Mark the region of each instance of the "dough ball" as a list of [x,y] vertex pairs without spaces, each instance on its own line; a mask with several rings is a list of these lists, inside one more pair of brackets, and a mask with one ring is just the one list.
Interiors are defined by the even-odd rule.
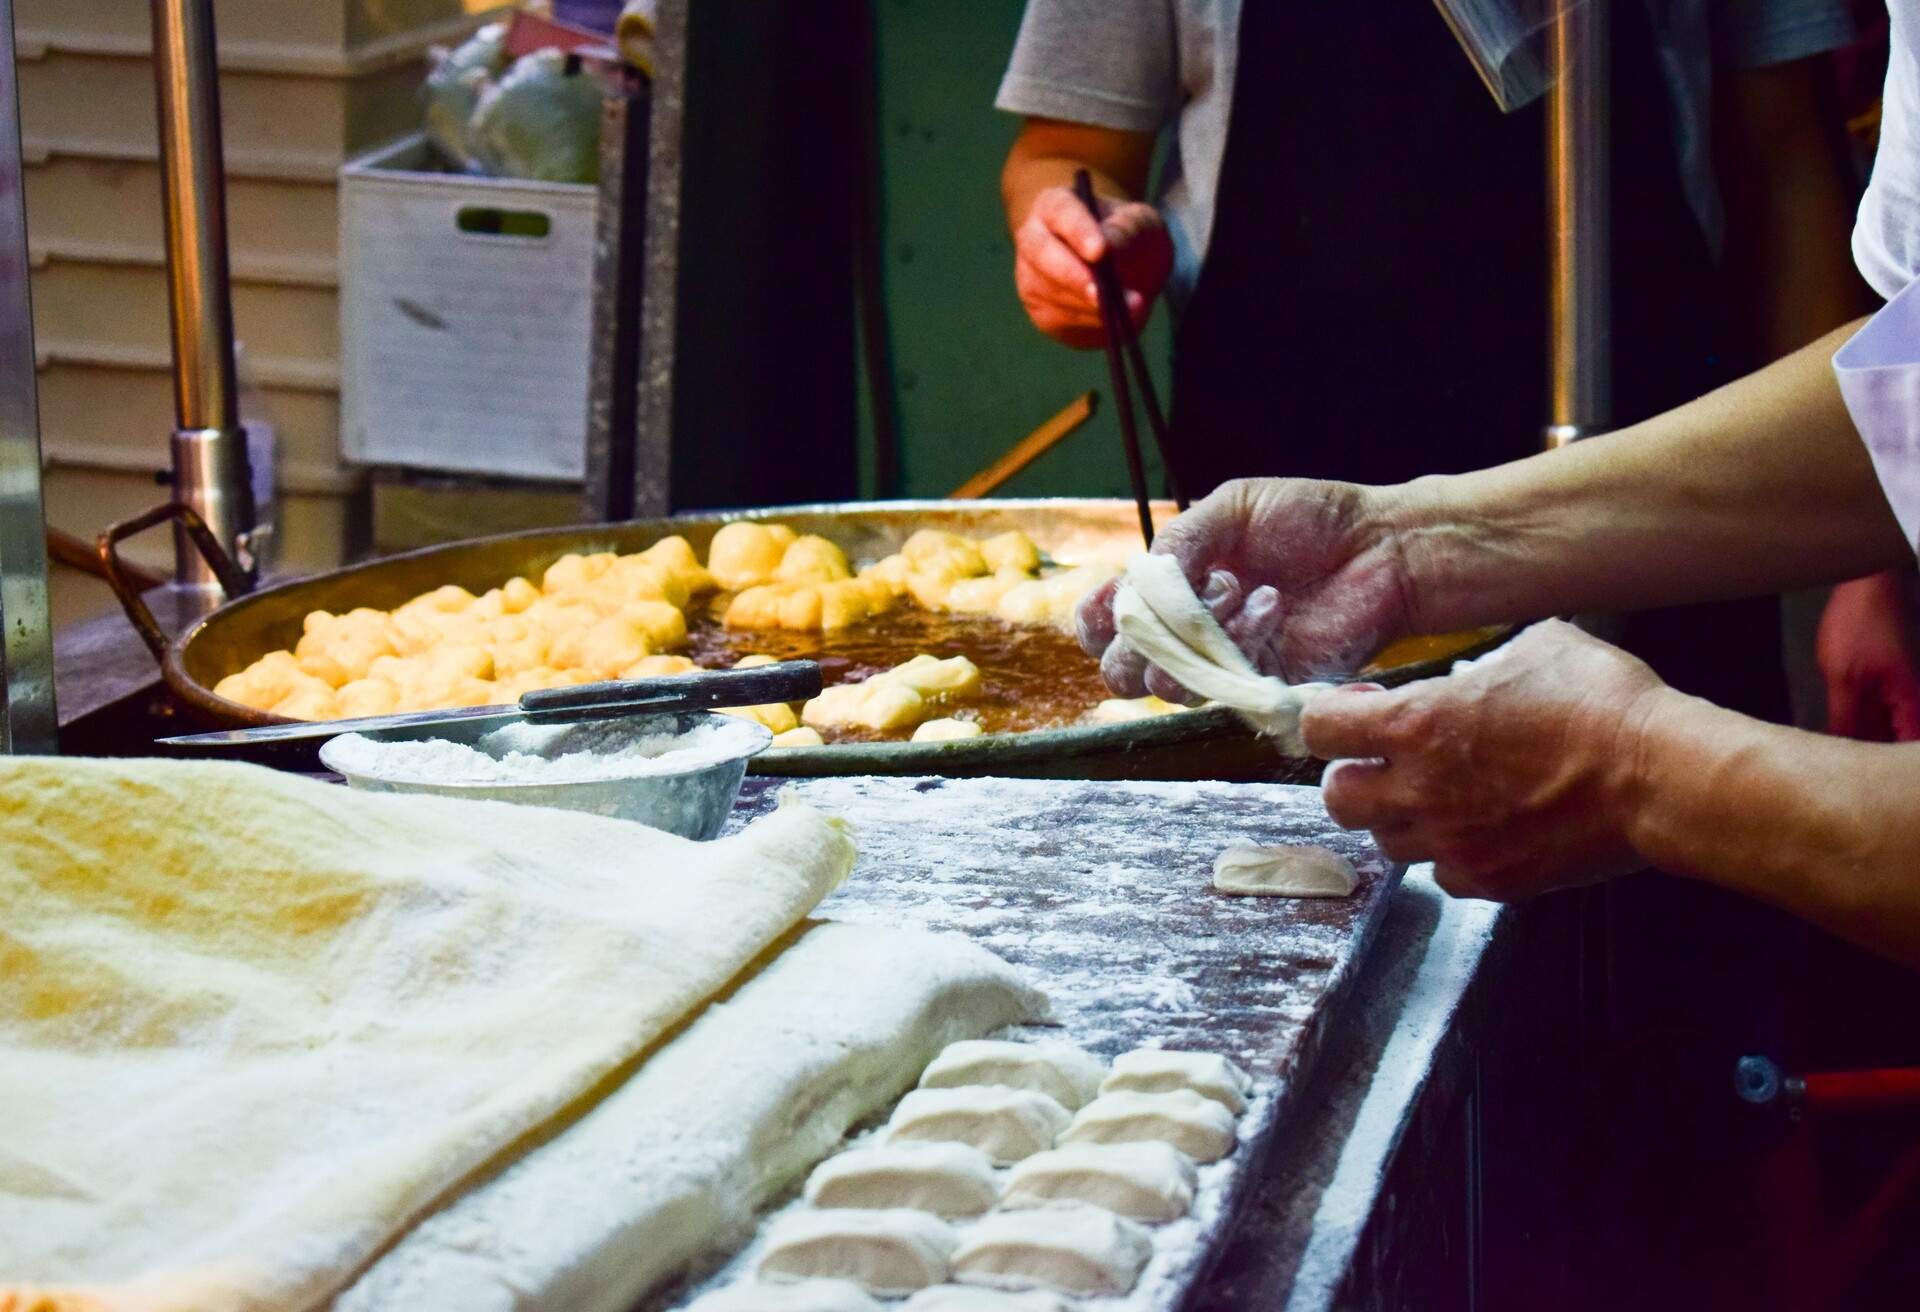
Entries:
[[826,745],[824,739],[818,731],[810,727],[799,726],[775,733],[771,746],[777,747],[821,747]]
[[448,584],[415,598],[405,605],[445,614],[465,611],[474,604],[477,599],[471,592],[459,586]]
[[903,1097],[888,1123],[887,1143],[892,1144],[911,1142],[951,1142],[969,1144],[987,1154],[996,1164],[1006,1165],[1051,1147],[1071,1118],[1065,1108],[1049,1096],[1028,1090],[989,1086],[919,1089]]
[[943,600],[945,609],[958,614],[992,615],[1005,595],[1013,588],[1029,581],[1029,576],[1019,573],[996,573],[991,575],[954,581],[946,589]]
[[918,723],[930,714],[926,700],[916,691],[879,675],[858,683],[842,684],[827,688],[803,705],[801,721],[817,729],[856,727],[880,730],[904,728]]
[[1357,870],[1347,858],[1326,848],[1307,844],[1282,844],[1265,846],[1235,845],[1218,854],[1213,865],[1213,886],[1216,891],[1236,895],[1334,898],[1351,896],[1359,884]]
[[1043,1290],[1009,1292],[952,1284],[929,1287],[915,1294],[902,1305],[902,1312],[1071,1312],[1072,1305],[1059,1296]]
[[521,577],[514,577],[500,588],[504,613],[517,614],[524,611],[538,600],[541,594],[539,588],[528,579]]
[[603,614],[618,613],[624,606],[639,602],[664,603],[681,610],[689,603],[690,594],[684,583],[670,572],[650,561],[631,556],[618,558],[613,567],[598,579],[571,593],[586,600]]
[[983,1085],[1029,1090],[1047,1095],[1069,1111],[1078,1110],[1098,1094],[1107,1066],[1098,1058],[1073,1045],[1055,1041],[1025,1043],[1002,1040],[965,1040],[950,1044],[925,1068],[918,1085],[922,1088],[946,1088]]
[[730,591],[736,591],[773,580],[787,548],[797,539],[795,533],[784,525],[738,522],[724,525],[716,532],[710,545],[707,569],[720,587]]
[[709,571],[701,565],[692,547],[683,536],[673,535],[661,540],[637,554],[637,558],[651,563],[673,576],[691,597],[714,591],[718,584]]
[[883,1305],[850,1280],[814,1279],[780,1284],[741,1283],[709,1293],[689,1306],[685,1312],[882,1312]]
[[497,641],[491,648],[497,678],[505,678],[548,666],[553,637],[549,632],[529,627],[522,628],[522,636]]
[[1181,712],[1190,708],[1151,695],[1133,699],[1108,699],[1101,702],[1083,718],[1083,722],[1092,725],[1106,725],[1132,722]]
[[914,731],[911,742],[932,742],[964,740],[982,736],[984,731],[978,722],[953,718],[943,718],[923,722]]
[[886,587],[895,594],[906,591],[908,579],[912,572],[912,564],[904,554],[898,553],[886,557],[859,571],[859,577]]
[[965,656],[959,655],[942,660],[927,654],[920,654],[880,676],[912,688],[924,697],[940,697],[955,698],[971,695],[979,690],[982,676],[977,666]]
[[542,577],[541,586],[548,597],[578,591],[606,574],[617,558],[613,553],[604,552],[590,555],[572,554],[564,555],[547,568]]
[[844,553],[831,541],[816,535],[806,535],[797,538],[786,548],[774,573],[774,580],[795,583],[823,583],[853,578],[852,570]]
[[810,744],[802,742],[781,743],[782,736],[800,731],[799,720],[791,706],[784,703],[769,703],[743,707],[716,708],[720,713],[754,721],[769,729],[775,736],[774,745],[821,745],[817,742]]
[[1080,1295],[1122,1294],[1132,1289],[1152,1252],[1151,1238],[1143,1227],[1098,1207],[1070,1203],[1048,1209],[1043,1218],[1024,1212],[1001,1213],[980,1220],[953,1255],[953,1269],[958,1282],[1010,1289],[1049,1288]]
[[1022,531],[1012,530],[979,542],[979,549],[987,570],[997,574],[1004,572],[1016,572],[1026,574],[1037,572],[1041,564],[1041,555],[1035,543]]
[[338,718],[336,692],[326,682],[302,673],[295,678],[289,692],[271,707],[272,713],[296,720],[322,720]]
[[292,652],[278,651],[264,655],[240,672],[223,678],[213,687],[216,695],[258,710],[269,710],[294,692],[301,680],[313,678],[301,669]]
[[389,680],[373,677],[348,682],[337,691],[336,704],[339,715],[343,718],[360,718],[393,714],[397,708],[400,692]]
[[1010,623],[1072,628],[1080,601],[1091,591],[1116,575],[1118,571],[1107,565],[1089,565],[1066,570],[1018,585],[1005,594],[996,609],[998,617]]
[[989,566],[978,544],[973,540],[962,535],[941,530],[925,529],[910,535],[900,551],[913,571],[939,573],[951,579],[977,576],[989,572]]
[[1163,1141],[1111,1144],[1077,1144],[1040,1153],[1014,1166],[1000,1207],[1009,1210],[1045,1207],[1061,1202],[1082,1202],[1135,1220],[1156,1223],[1174,1220],[1190,1211],[1197,1183],[1197,1172],[1192,1160]]
[[642,658],[619,672],[618,678],[625,680],[670,677],[692,672],[700,668],[692,659],[679,655],[651,655]]
[[905,1209],[864,1210],[826,1209],[791,1212],[773,1226],[757,1269],[761,1278],[780,1279],[834,1278],[852,1280],[874,1295],[897,1296],[947,1280],[950,1258],[959,1240],[951,1225],[927,1213]]
[[823,1208],[909,1208],[951,1218],[982,1215],[992,1207],[1000,1193],[991,1160],[979,1150],[961,1143],[901,1143],[840,1154],[820,1164],[805,1183],[805,1198],[812,1206]]
[[1185,1089],[1165,1093],[1119,1092],[1105,1093],[1077,1113],[1059,1139],[1060,1145],[1129,1143],[1149,1141],[1166,1142],[1201,1164],[1216,1161],[1232,1152],[1237,1139],[1234,1116],[1220,1104]]
[[1123,1091],[1158,1093],[1186,1090],[1217,1102],[1236,1117],[1245,1110],[1252,1081],[1245,1071],[1225,1057],[1212,1053],[1176,1051],[1143,1048],[1120,1055],[1100,1088],[1101,1094]]

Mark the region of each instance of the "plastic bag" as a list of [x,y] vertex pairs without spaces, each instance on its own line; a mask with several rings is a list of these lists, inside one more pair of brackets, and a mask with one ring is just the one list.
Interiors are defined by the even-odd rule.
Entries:
[[1502,110],[1511,111],[1530,103],[1552,85],[1554,77],[1549,46],[1553,28],[1563,15],[1574,12],[1590,0],[1434,0],[1437,7]]
[[499,82],[483,90],[469,126],[468,139],[481,166],[494,175],[553,182],[592,183],[598,180],[600,124],[604,94],[602,84],[559,50],[540,50],[520,58]]
[[430,68],[423,88],[425,130],[434,147],[452,164],[465,171],[479,171],[469,139],[469,126],[487,83],[507,68],[505,49],[506,23],[493,23],[480,28],[469,40],[452,52],[438,46],[429,51]]

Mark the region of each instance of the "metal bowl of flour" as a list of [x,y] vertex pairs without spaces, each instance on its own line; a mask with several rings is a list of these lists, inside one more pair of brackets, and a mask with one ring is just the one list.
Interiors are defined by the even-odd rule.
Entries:
[[703,711],[546,725],[447,724],[346,735],[328,741],[320,750],[320,761],[354,788],[373,792],[429,794],[563,809],[629,820],[691,839],[704,840],[717,836],[740,790],[749,760],[770,745],[772,735],[763,725],[738,717]]

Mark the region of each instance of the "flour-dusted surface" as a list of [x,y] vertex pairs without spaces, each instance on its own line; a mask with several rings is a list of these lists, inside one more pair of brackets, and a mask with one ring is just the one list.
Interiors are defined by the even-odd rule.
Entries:
[[[1155,1255],[1130,1296],[1086,1300],[1089,1309],[1179,1308],[1216,1254],[1282,1127],[1398,873],[1364,835],[1342,832],[1327,816],[1314,789],[1288,785],[854,777],[803,781],[749,780],[734,823],[769,810],[781,790],[854,824],[860,855],[854,874],[819,910],[836,920],[959,930],[1017,965],[1047,991],[1061,1030],[1028,1030],[1024,1038],[1063,1037],[1108,1058],[1151,1045],[1221,1053],[1248,1069],[1254,1082],[1237,1152],[1201,1169],[1194,1210],[1187,1218],[1154,1229]],[[1211,891],[1213,856],[1230,843],[1318,843],[1352,859],[1361,880],[1351,899],[1233,899]],[[749,1253],[710,1285],[751,1269]]]
[[556,784],[682,773],[750,754],[759,746],[758,736],[746,722],[714,721],[700,724],[685,732],[652,732],[635,736],[630,719],[554,725],[512,724],[487,734],[473,745],[440,739],[387,741],[356,734],[343,735],[329,745],[327,763],[335,769],[397,782],[440,784]]

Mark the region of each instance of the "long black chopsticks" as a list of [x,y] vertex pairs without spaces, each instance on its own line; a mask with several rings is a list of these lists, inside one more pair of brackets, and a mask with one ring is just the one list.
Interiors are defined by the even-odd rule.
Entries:
[[[1132,490],[1145,543],[1150,547],[1154,538],[1149,495],[1128,380],[1128,368],[1130,364],[1166,474],[1167,483],[1179,509],[1185,511],[1189,503],[1176,472],[1165,421],[1128,308],[1110,249],[1092,267],[1105,339],[1105,350]],[[1083,168],[1075,171],[1074,194],[1098,223],[1100,216],[1089,172]]]

